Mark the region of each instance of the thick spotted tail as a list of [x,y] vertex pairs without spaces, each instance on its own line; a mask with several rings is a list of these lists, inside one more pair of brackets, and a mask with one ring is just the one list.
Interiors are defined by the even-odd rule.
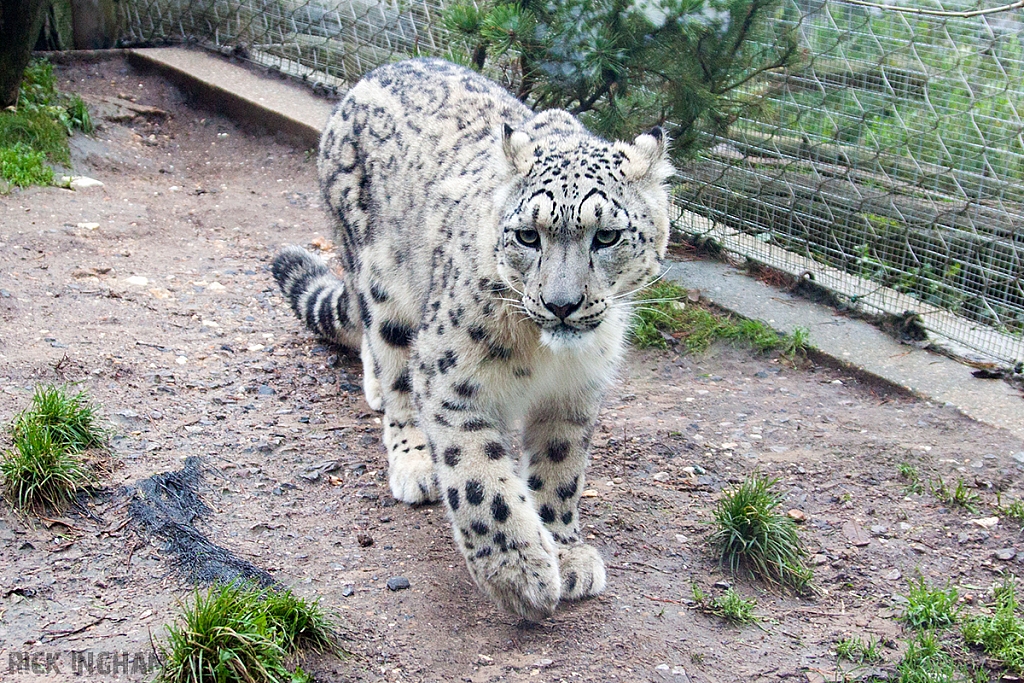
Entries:
[[272,272],[274,277],[298,318],[317,335],[327,340],[356,349],[360,347],[362,333],[357,305],[352,299],[347,284],[332,273],[323,259],[300,247],[290,246],[278,253],[272,262]]

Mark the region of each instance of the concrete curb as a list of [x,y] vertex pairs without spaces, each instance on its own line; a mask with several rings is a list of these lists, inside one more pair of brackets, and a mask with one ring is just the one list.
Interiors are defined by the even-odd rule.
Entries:
[[[667,277],[690,289],[699,289],[702,296],[721,307],[748,318],[764,320],[779,332],[791,333],[797,326],[810,329],[810,343],[820,352],[840,366],[849,367],[894,388],[955,408],[975,420],[1007,430],[1024,440],[1024,395],[1003,381],[977,379],[971,375],[971,368],[952,360],[915,347],[903,345],[866,322],[842,316],[832,310],[757,281],[727,264],[709,261],[666,262]],[[281,133],[309,147],[315,147],[333,105],[300,86],[259,74],[205,51],[174,48],[128,49],[128,60],[137,67],[157,70],[197,101],[243,123]],[[99,53],[115,55],[123,51],[87,51],[82,57],[97,58]]]
[[318,147],[320,133],[333,107],[332,103],[316,97],[309,90],[284,80],[278,80],[257,74],[250,70],[204,51],[174,47],[133,49],[127,50],[128,62],[138,69],[157,71],[189,96],[203,105],[238,121],[277,133],[308,148]]

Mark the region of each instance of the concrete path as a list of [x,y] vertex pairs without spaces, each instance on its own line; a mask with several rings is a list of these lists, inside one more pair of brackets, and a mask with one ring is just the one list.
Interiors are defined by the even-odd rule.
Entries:
[[[943,356],[901,344],[869,324],[838,315],[830,309],[770,287],[725,264],[711,261],[668,262],[668,277],[689,289],[699,289],[705,298],[744,317],[763,320],[780,332],[792,332],[797,326],[810,329],[810,343],[824,354],[931,401],[951,404],[978,421],[1006,429],[1024,439],[1024,395],[1001,380],[981,380],[973,377],[971,368]],[[177,48],[129,49],[129,59],[138,66],[157,69],[201,103],[233,118],[293,137],[314,148],[319,136],[333,105],[300,86],[275,77],[264,76],[205,51]]]

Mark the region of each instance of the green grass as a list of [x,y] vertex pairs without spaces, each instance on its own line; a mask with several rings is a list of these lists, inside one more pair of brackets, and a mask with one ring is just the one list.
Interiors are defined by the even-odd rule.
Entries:
[[48,185],[53,183],[54,174],[53,169],[45,164],[46,156],[43,152],[37,152],[23,142],[18,142],[10,147],[0,147],[0,178],[15,186],[24,187],[31,185]]
[[712,599],[704,592],[696,582],[691,582],[691,588],[693,599],[699,608],[706,613],[714,615],[735,624],[750,624],[755,623],[759,620],[754,614],[756,599],[745,599],[731,587],[726,590],[722,596]]
[[728,564],[733,572],[744,566],[756,577],[767,582],[788,585],[798,590],[808,590],[813,573],[804,564],[805,551],[793,520],[779,511],[783,496],[772,489],[778,481],[754,474],[734,489],[725,493],[717,503],[713,513],[715,527],[710,539],[711,545],[717,549],[721,563]]
[[700,305],[685,301],[687,291],[673,282],[660,281],[643,290],[636,300],[633,324],[631,330],[634,345],[640,348],[669,348],[666,336],[678,338],[690,353],[704,352],[716,341],[725,340],[744,345],[763,353],[776,350],[792,358],[808,349],[808,330],[799,327],[791,336],[778,334],[764,322],[715,313]]
[[24,511],[51,509],[59,511],[67,507],[74,499],[78,491],[94,483],[95,478],[80,456],[85,450],[104,447],[107,433],[99,426],[96,413],[83,392],[71,394],[65,389],[53,386],[36,387],[30,407],[15,417],[7,429],[14,446],[0,458],[0,473],[3,477],[3,494],[10,504]]
[[89,485],[93,479],[87,468],[74,452],[55,442],[50,432],[40,429],[32,429],[16,440],[13,449],[5,453],[0,463],[0,472],[3,476],[3,490],[5,498],[14,506],[24,511],[50,509],[58,511],[64,509],[73,502],[77,491]]
[[965,621],[960,628],[965,639],[969,644],[981,646],[988,655],[997,660],[1010,671],[1017,674],[1024,674],[1024,619],[1018,614],[1020,605],[1016,597],[1015,577],[1011,575],[1004,578],[1003,584],[995,590],[996,605],[993,614],[974,617]]
[[190,604],[184,605],[177,622],[169,626],[167,640],[160,647],[164,665],[156,680],[160,683],[237,683],[288,683],[311,680],[300,668],[289,672],[285,660],[303,649],[324,653],[345,654],[338,644],[338,630],[317,603],[295,597],[291,592],[260,588],[247,584],[220,584],[202,593],[196,592]]
[[26,68],[20,90],[18,102],[14,110],[0,112],[0,176],[10,184],[21,187],[32,184],[53,184],[53,170],[43,165],[43,161],[66,165],[70,164],[70,150],[67,138],[77,130],[90,134],[94,127],[86,105],[78,95],[65,95],[58,91],[52,65],[45,61],[35,60]]
[[984,671],[973,672],[967,667],[959,663],[942,646],[934,632],[925,631],[916,634],[914,638],[908,642],[908,648],[897,668],[899,683],[984,683],[989,680]]
[[90,403],[84,392],[71,393],[65,388],[51,385],[35,387],[31,407],[17,416],[12,423],[10,429],[12,437],[17,441],[22,435],[35,431],[48,431],[54,444],[75,451],[81,451],[104,446],[108,435],[100,425],[96,410]]
[[975,492],[969,489],[963,479],[958,479],[956,486],[951,488],[940,478],[932,485],[932,492],[934,496],[944,503],[950,506],[959,507],[971,513],[977,513],[980,500],[980,496]]
[[1000,499],[998,506],[999,512],[1006,517],[1016,520],[1019,523],[1024,524],[1024,500],[1020,499],[1017,499],[1007,505],[1003,506]]
[[921,495],[924,491],[924,485],[920,477],[917,468],[908,463],[900,463],[898,466],[898,472],[901,478],[907,482],[903,492],[906,495],[912,493]]
[[960,610],[959,595],[956,587],[948,586],[943,589],[929,587],[922,576],[916,581],[910,580],[906,609],[901,618],[910,628],[917,630],[926,630],[947,628],[957,623]]
[[880,662],[884,659],[882,654],[880,640],[868,637],[864,639],[854,637],[847,637],[836,642],[836,652],[839,659],[848,661],[856,664]]

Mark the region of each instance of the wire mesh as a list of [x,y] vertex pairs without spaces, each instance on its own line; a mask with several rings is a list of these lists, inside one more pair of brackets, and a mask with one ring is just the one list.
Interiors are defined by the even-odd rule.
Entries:
[[[810,278],[861,309],[888,314],[918,313],[933,336],[945,339],[953,351],[1010,364],[1024,362],[1024,22],[1019,9],[972,16],[936,16],[878,9],[858,0],[783,0],[772,28],[777,36],[795,31],[804,57],[798,64],[745,86],[767,98],[755,118],[741,119],[697,160],[682,169],[675,193],[678,230],[714,238],[730,251],[801,277]],[[307,79],[316,85],[338,91],[378,64],[416,55],[445,55],[448,42],[441,17],[447,0],[127,0],[121,3],[127,44],[190,40]],[[916,6],[951,12],[978,9],[978,0],[924,0]]]
[[[715,238],[733,252],[814,281],[869,311],[900,315],[913,310],[933,334],[945,338],[954,351],[1012,364],[1024,361],[1024,269],[1024,32],[1019,11],[968,17],[915,15],[832,1],[787,0],[774,30],[795,30],[806,55],[801,63],[758,84],[769,99],[757,119],[741,120],[698,161],[686,168],[676,195],[682,210],[678,222],[681,230]],[[936,9],[956,11],[978,7],[947,2]]]

